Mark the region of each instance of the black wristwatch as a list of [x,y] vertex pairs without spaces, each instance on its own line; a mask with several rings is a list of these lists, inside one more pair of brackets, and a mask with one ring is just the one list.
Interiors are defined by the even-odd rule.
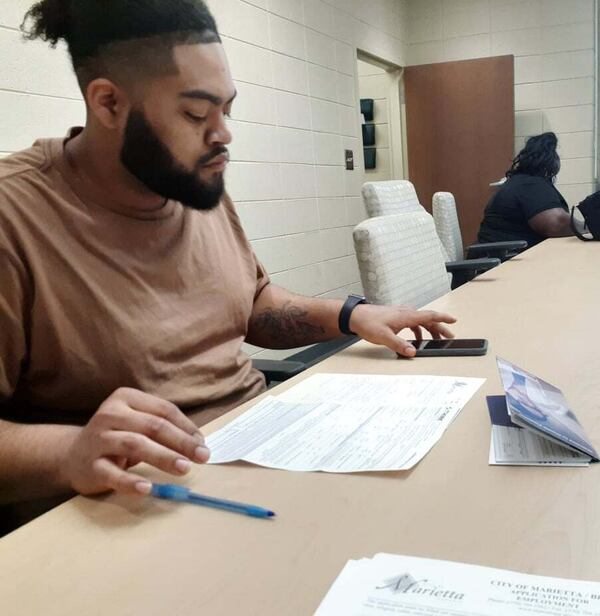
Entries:
[[357,305],[368,303],[367,299],[363,296],[355,294],[348,295],[348,297],[340,311],[338,319],[338,325],[341,332],[347,335],[357,335],[349,329],[349,324],[352,312]]

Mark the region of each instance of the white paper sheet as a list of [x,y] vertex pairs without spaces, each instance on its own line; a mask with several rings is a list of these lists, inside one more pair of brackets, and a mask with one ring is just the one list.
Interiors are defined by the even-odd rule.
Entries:
[[600,616],[600,583],[538,576],[453,562],[378,553],[374,558],[348,562],[334,583],[314,616],[373,616],[377,615],[438,616],[573,616]]
[[591,458],[575,452],[559,445],[537,434],[524,429],[496,425],[492,425],[489,465],[498,465],[541,466],[589,466]]
[[301,471],[351,472],[402,470],[411,468],[431,449],[457,414],[482,384],[484,379],[424,376],[344,375],[316,374],[277,398],[267,398],[223,428],[207,438],[213,464],[243,460],[259,465],[286,470]]
[[[449,411],[458,404],[463,405],[486,379],[445,376],[418,375],[414,376],[400,375],[326,374],[315,374],[299,383],[279,396],[280,400],[299,402],[317,401],[326,402],[387,405],[399,408],[432,406],[439,410],[445,408]],[[463,390],[473,388],[466,398]]]

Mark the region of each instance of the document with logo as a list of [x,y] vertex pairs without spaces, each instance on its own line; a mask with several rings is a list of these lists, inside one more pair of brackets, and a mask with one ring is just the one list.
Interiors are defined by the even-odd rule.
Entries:
[[315,612],[315,616],[363,616],[388,615],[419,616],[510,616],[600,616],[600,583],[524,574],[511,571],[452,562],[388,554],[378,554],[373,558],[348,562]]
[[492,421],[492,437],[490,459],[494,458],[494,463],[503,464],[547,464],[577,466],[586,465],[591,461],[598,461],[598,454],[585,433],[575,414],[571,411],[563,394],[559,389],[536,376],[501,358],[497,358],[498,367],[505,391],[504,406],[496,397],[488,398],[488,404]]
[[589,466],[591,458],[567,448],[513,423],[508,412],[505,396],[487,396],[487,403],[492,425],[489,460],[490,465],[548,466]]
[[355,472],[405,470],[413,467],[433,447],[448,426],[481,385],[484,379],[456,377],[323,374],[315,374],[278,397],[266,398],[220,430],[206,437],[211,451],[210,463],[216,464],[242,460],[267,467],[295,471]]

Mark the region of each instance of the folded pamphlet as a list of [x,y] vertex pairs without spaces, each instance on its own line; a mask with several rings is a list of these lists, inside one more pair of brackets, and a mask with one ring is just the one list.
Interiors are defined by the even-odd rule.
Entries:
[[491,396],[487,398],[492,427],[490,454],[490,464],[586,466],[592,461],[598,461],[598,455],[574,413],[570,409],[561,390],[532,374],[501,358],[496,359],[505,392],[505,396]]

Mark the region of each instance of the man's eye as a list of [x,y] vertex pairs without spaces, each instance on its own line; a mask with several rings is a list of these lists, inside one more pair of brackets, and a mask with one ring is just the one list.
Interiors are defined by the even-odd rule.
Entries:
[[205,121],[207,119],[204,117],[195,115],[189,112],[185,112],[186,117],[190,120],[195,123],[201,123]]

